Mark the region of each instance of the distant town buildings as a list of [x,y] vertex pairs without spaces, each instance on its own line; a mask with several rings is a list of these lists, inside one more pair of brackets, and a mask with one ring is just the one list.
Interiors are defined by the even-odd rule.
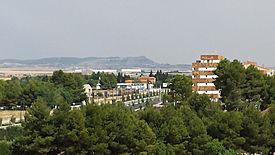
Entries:
[[148,85],[143,83],[117,83],[117,88],[119,89],[134,90],[141,90],[139,91],[150,89],[149,87],[148,89]]
[[132,77],[137,77],[141,75],[142,73],[142,69],[138,68],[136,69],[122,69],[120,70],[122,74],[131,76]]
[[112,73],[116,75],[118,72],[117,70],[107,69],[102,69],[100,70],[96,69],[92,69],[92,72],[95,73],[103,73],[101,72],[112,74]]
[[220,61],[224,59],[224,57],[219,55],[201,55],[199,60],[198,60],[194,63],[192,63],[192,81],[193,85],[192,87],[193,91],[195,91],[199,94],[203,94],[207,95],[213,99],[213,101],[218,101],[220,97],[220,91],[216,89],[214,83],[213,83],[217,77],[214,73],[214,72],[217,68],[218,64],[219,66]]
[[121,72],[127,74],[138,74],[142,72],[143,71],[139,68],[135,69],[121,69]]
[[155,82],[156,84],[156,79],[155,77],[143,76],[141,77],[140,77],[136,80],[126,80],[125,83],[119,83],[117,84],[118,88],[130,89],[135,90],[151,90],[154,86]]
[[154,77],[144,76],[142,76],[138,78],[138,81],[142,83],[151,84],[155,84],[156,82],[156,78]]
[[242,63],[245,68],[248,68],[249,66],[253,66],[257,68],[258,70],[264,74],[268,75],[269,76],[273,76],[274,74],[274,70],[267,68],[263,66],[258,65],[256,62],[252,61],[247,61]]
[[94,69],[90,70],[94,73],[98,73],[101,72],[102,74],[102,72],[106,73],[113,74],[117,75],[119,73],[123,73],[121,74],[128,75],[134,77],[140,76],[142,72],[142,69],[138,68],[134,69]]

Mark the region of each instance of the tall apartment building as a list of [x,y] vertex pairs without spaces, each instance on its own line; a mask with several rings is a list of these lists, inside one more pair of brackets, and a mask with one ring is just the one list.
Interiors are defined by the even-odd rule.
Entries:
[[220,61],[224,59],[224,57],[219,55],[201,55],[199,60],[198,60],[194,63],[192,63],[192,81],[193,85],[192,87],[193,91],[195,91],[199,94],[203,94],[207,95],[212,98],[213,101],[218,101],[218,100],[220,97],[220,91],[216,89],[214,83],[213,83],[217,77],[214,73],[214,72],[217,68],[217,67],[220,62]]

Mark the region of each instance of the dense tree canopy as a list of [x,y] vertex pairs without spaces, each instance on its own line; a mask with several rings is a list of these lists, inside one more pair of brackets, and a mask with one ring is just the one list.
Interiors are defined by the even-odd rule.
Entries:
[[192,84],[191,77],[188,77],[183,75],[183,76],[181,75],[177,75],[172,78],[170,82],[170,86],[169,86],[172,92],[173,92],[180,97],[180,101],[184,101],[185,100],[190,96],[192,95]]
[[222,61],[221,61],[215,72],[215,73],[218,77],[215,82],[214,82],[217,89],[221,89],[222,102],[226,104],[228,110],[234,110],[240,108],[241,104],[243,90],[242,88],[244,87],[246,78],[245,69],[241,63],[235,59],[232,63],[228,60],[224,60]]
[[129,78],[128,77],[127,75],[122,75],[120,72],[117,77],[112,73],[96,72],[98,73],[93,73],[90,75],[85,75],[85,78],[88,84],[89,84],[93,87],[97,87],[95,86],[99,83],[100,84],[102,89],[111,89],[116,88],[117,84],[117,82],[126,82],[124,81]]
[[252,65],[245,69],[243,65],[239,61],[235,60],[231,62],[228,60],[223,60],[219,65],[215,73],[218,77],[214,82],[217,89],[221,89],[221,95],[222,99],[221,100],[226,106],[227,110],[241,110],[249,105],[253,105],[263,110],[267,108],[272,101],[274,96],[274,87],[275,89],[274,81],[274,77],[269,77],[261,72],[254,66]]
[[127,80],[130,80],[132,78],[130,76],[119,72],[117,76],[117,83],[123,83]]
[[168,73],[163,73],[162,70],[157,70],[156,74],[154,75],[150,73],[149,77],[150,76],[154,76],[156,78],[157,84],[156,82],[156,87],[160,87],[161,86],[162,88],[162,83],[166,83],[169,82],[169,81],[171,77]]
[[19,137],[13,144],[13,154],[61,154],[59,153],[67,154],[121,154],[126,153],[137,154],[146,151],[147,147],[154,144],[156,138],[154,133],[147,124],[147,123],[138,119],[126,108],[120,105],[115,106],[111,105],[97,106],[90,105],[81,110],[70,110],[69,104],[61,103],[51,114],[50,109],[42,99],[38,99],[28,111],[24,125],[24,135]]
[[[10,81],[0,81],[0,103],[4,105],[10,103],[17,105],[23,103],[29,106],[21,128],[0,130],[0,148],[7,154],[103,154],[147,154],[151,155],[168,154],[192,154],[201,155],[205,154],[216,155],[224,154],[229,155],[244,153],[253,153],[266,154],[270,150],[275,148],[275,110],[274,102],[275,78],[266,76],[253,67],[244,68],[237,60],[232,62],[225,60],[219,66],[216,74],[220,76],[216,82],[217,86],[222,92],[222,100],[226,105],[227,111],[224,110],[220,103],[211,102],[209,97],[192,92],[191,78],[186,76],[176,76],[172,78],[170,87],[173,93],[167,95],[179,103],[175,106],[169,103],[162,108],[147,107],[139,112],[135,112],[120,103],[116,103],[109,105],[90,105],[84,106],[79,109],[71,109],[70,103],[80,101],[83,92],[82,86],[89,78],[76,74],[67,74],[61,71],[54,72],[54,76],[43,80],[39,79],[26,79],[22,80],[14,79]],[[5,92],[12,89],[16,91]]]
[[[13,154],[114,154],[158,154],[162,153],[167,154],[226,154],[230,155],[247,152],[252,153],[267,153],[274,145],[274,116],[273,114],[274,108],[270,108],[270,111],[265,113],[260,112],[255,106],[250,106],[242,112],[238,111],[234,111],[224,112],[221,107],[216,103],[211,102],[206,97],[196,100],[191,96],[185,103],[180,106],[167,106],[161,109],[157,109],[149,107],[142,111],[136,113],[118,103],[113,105],[101,105],[103,106],[90,105],[77,109],[71,110],[65,100],[59,100],[57,109],[51,110],[45,100],[39,97],[28,111],[25,122],[23,125],[23,135],[18,134],[11,146]],[[193,106],[203,99],[206,99],[207,105],[197,109],[198,105]]]
[[87,98],[84,92],[83,86],[86,82],[83,75],[79,74],[65,73],[61,70],[53,73],[53,77],[29,77],[23,78],[19,80],[15,78],[11,80],[5,81],[0,80],[0,105],[8,109],[14,109],[20,107],[20,109],[31,106],[34,101],[39,97],[44,99],[50,107],[54,107],[58,100],[63,99],[67,100],[65,101],[70,104],[75,103],[79,103],[83,101]]
[[51,77],[51,81],[57,86],[61,94],[68,103],[77,103],[86,100],[86,96],[84,93],[84,91],[83,86],[86,82],[82,74],[64,73],[64,72],[60,70],[53,73],[53,76]]

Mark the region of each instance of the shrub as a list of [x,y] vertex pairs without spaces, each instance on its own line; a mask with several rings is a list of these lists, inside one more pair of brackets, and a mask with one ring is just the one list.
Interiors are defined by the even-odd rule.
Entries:
[[11,155],[11,151],[10,150],[11,146],[11,142],[5,141],[0,141],[0,154],[3,155]]

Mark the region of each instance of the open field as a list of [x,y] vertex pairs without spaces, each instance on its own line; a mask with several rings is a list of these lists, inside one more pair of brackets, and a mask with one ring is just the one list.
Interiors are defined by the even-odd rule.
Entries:
[[21,118],[22,119],[23,119],[25,114],[25,111],[17,111],[13,110],[15,111],[5,110],[0,110],[0,118],[4,119],[2,121],[3,126],[5,124],[9,124],[12,116],[14,116],[16,118],[16,122],[19,122]]

